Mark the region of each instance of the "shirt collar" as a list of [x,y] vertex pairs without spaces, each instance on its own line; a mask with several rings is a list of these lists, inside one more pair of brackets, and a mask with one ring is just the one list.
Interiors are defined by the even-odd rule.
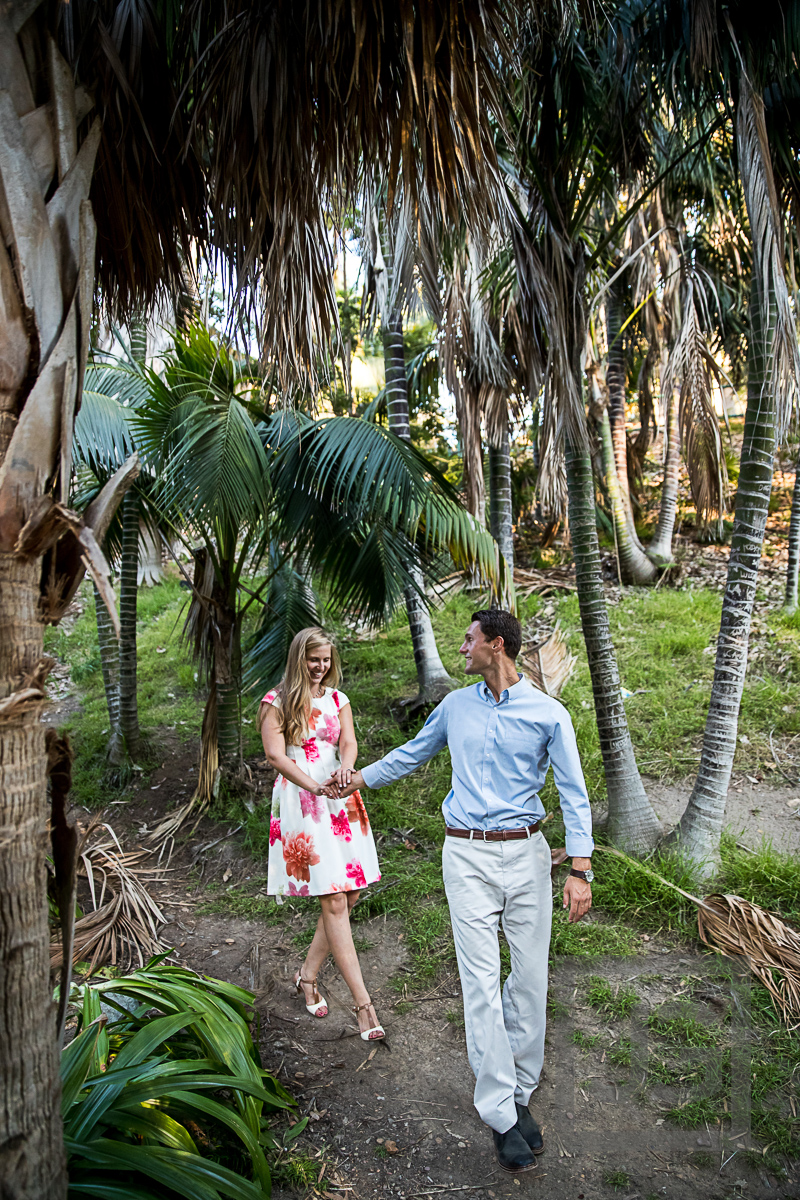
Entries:
[[[516,683],[505,689],[501,692],[498,704],[502,703],[509,700],[521,690],[527,682],[522,674],[518,673],[518,679]],[[495,704],[494,697],[485,680],[482,680],[479,684],[479,693],[484,700]]]

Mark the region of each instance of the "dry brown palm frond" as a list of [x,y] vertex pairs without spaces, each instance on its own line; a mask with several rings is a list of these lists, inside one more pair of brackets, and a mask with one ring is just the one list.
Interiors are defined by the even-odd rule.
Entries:
[[[89,961],[91,971],[106,962],[126,968],[137,962],[142,967],[146,959],[165,950],[159,939],[159,926],[165,924],[165,918],[146,885],[164,878],[164,868],[146,865],[150,852],[144,850],[124,851],[113,829],[107,824],[95,821],[85,830],[78,847],[78,877],[87,879],[92,908],[75,922],[72,962]],[[59,969],[62,959],[61,941],[55,941],[50,946],[51,969]]]
[[684,897],[698,907],[698,933],[704,943],[729,958],[742,961],[768,991],[776,1007],[787,1023],[800,1019],[800,934],[779,914],[770,912],[740,897],[728,894],[712,893],[700,899],[665,878],[645,864],[612,847],[596,845],[595,850],[618,857]]
[[577,660],[568,650],[558,623],[548,638],[525,648],[522,655],[523,669],[537,688],[552,697],[558,697],[564,685],[573,673]]
[[800,934],[780,916],[734,895],[710,894],[704,898],[703,906],[698,910],[698,926],[701,939],[708,945],[733,959],[742,959],[771,995],[775,1004],[787,1022],[800,1020]]
[[689,269],[684,279],[682,291],[682,324],[662,377],[662,400],[665,410],[674,386],[680,386],[680,429],[691,489],[699,521],[707,525],[711,520],[720,518],[727,509],[727,474],[718,420],[712,400],[714,382],[722,387],[726,376],[709,349],[703,327],[703,318],[707,318],[707,305],[702,285],[694,272]]
[[501,120],[499,56],[506,55],[506,6],[499,0],[447,0],[362,3],[318,0],[292,4],[233,0],[224,5],[195,0],[187,6],[182,42],[186,57],[185,74],[193,107],[192,133],[208,162],[210,218],[219,251],[231,261],[236,281],[260,280],[274,301],[265,311],[264,337],[287,357],[309,360],[306,337],[325,341],[333,326],[335,305],[309,302],[326,291],[328,245],[321,213],[343,211],[359,194],[362,164],[385,163],[388,174],[387,209],[391,215],[396,196],[404,196],[414,212],[423,202],[449,219],[485,222],[503,201],[490,118]]
[[[769,386],[774,397],[776,436],[778,443],[785,437],[791,417],[793,403],[800,385],[800,359],[784,265],[784,241],[781,216],[773,173],[762,98],[755,93],[743,64],[740,73],[741,88],[737,114],[737,146],[744,193],[751,227],[754,262],[753,269],[762,314],[769,314],[769,319],[761,321],[765,342],[763,353],[768,366]],[[771,335],[773,344],[765,344]]]

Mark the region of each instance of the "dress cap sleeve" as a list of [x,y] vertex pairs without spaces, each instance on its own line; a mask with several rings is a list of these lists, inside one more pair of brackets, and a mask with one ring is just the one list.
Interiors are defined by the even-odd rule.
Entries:
[[266,703],[272,705],[278,704],[280,703],[278,691],[274,689],[268,692],[263,698],[262,703]]
[[340,709],[350,703],[348,697],[339,689],[332,689],[332,697],[336,706],[337,710]]

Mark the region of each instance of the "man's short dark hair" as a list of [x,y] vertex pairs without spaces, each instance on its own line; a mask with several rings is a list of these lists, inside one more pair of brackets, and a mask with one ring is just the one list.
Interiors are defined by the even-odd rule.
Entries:
[[479,622],[481,631],[488,642],[498,637],[502,637],[504,641],[504,652],[512,661],[516,659],[520,651],[522,642],[522,631],[520,621],[509,612],[501,609],[495,608],[473,612],[471,622]]

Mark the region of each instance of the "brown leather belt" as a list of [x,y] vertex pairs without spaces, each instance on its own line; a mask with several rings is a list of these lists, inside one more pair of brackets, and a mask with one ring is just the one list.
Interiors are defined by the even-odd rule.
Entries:
[[450,827],[446,827],[446,836],[462,838],[479,841],[495,842],[528,838],[539,830],[540,821],[521,829],[497,830],[464,829]]

